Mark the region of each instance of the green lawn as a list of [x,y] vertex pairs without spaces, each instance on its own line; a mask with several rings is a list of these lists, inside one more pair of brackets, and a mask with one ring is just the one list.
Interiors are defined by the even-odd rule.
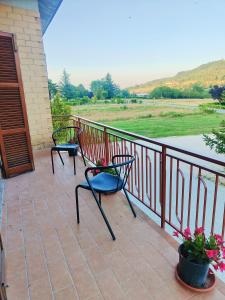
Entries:
[[145,136],[150,137],[166,137],[171,136],[194,135],[206,133],[210,133],[213,128],[218,128],[222,120],[225,120],[225,115],[215,113],[211,114],[203,113],[196,113],[182,116],[170,116],[164,117],[160,116],[156,117],[132,119],[112,121],[105,121],[104,123],[114,127],[135,133]]

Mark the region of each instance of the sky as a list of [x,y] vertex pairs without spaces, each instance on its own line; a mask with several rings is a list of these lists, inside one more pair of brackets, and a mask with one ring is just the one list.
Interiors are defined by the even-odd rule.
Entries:
[[44,44],[47,61],[49,78],[58,83],[64,67],[70,74],[72,83],[77,85],[81,83],[88,87],[91,81],[103,78],[108,71],[112,76],[114,81],[123,88],[146,82],[155,79],[174,75],[180,71],[191,69],[204,63],[225,58],[225,40],[224,36],[225,24],[225,0],[63,0],[62,4],[44,36]]

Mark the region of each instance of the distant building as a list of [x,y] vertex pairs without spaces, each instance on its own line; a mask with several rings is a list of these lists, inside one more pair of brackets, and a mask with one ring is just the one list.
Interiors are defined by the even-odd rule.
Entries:
[[149,96],[149,93],[136,93],[135,95],[140,98],[145,98]]

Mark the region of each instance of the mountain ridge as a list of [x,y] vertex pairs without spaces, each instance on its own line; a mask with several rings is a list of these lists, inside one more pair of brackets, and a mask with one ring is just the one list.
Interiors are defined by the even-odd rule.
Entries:
[[207,88],[214,85],[225,85],[225,59],[214,61],[207,63],[201,65],[193,69],[179,72],[174,76],[157,79],[149,81],[148,82],[131,87],[128,88],[129,91],[135,93],[149,93],[154,89],[160,86],[167,86],[167,87],[183,89],[188,88],[197,83],[202,85],[203,87]]

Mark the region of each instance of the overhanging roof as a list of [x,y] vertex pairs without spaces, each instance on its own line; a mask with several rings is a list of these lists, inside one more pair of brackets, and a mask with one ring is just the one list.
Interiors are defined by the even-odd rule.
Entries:
[[38,3],[41,20],[42,28],[42,33],[44,36],[44,34],[52,20],[56,13],[59,7],[63,0],[38,0]]

